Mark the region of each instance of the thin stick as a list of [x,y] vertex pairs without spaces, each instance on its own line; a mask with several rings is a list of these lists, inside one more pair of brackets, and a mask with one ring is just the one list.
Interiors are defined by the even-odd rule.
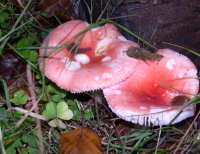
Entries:
[[25,121],[23,120],[27,120],[25,119],[30,115],[33,110],[35,110],[35,109],[37,106],[39,102],[42,97],[41,95],[40,98],[34,103],[32,107],[24,116],[25,117],[23,117],[16,123],[15,128],[17,128]]
[[[15,110],[24,114],[28,113],[29,116],[33,117],[41,120],[48,121],[49,119],[46,117],[36,113],[31,112],[24,109],[18,107],[14,107],[10,109]],[[29,112],[29,113],[28,113]]]
[[3,142],[2,137],[1,125],[0,128],[0,144],[2,152],[2,154],[6,154],[6,153],[2,140]]
[[155,154],[157,154],[158,148],[160,143],[160,139],[162,130],[162,125],[160,125],[159,134],[156,146]]
[[101,19],[106,10],[107,9],[110,2],[110,0],[108,0],[105,7],[102,11],[101,13],[98,17],[96,21],[97,22]]
[[200,114],[200,109],[198,113],[199,114],[197,114],[189,127],[182,138],[181,139],[174,152],[172,153],[175,154],[176,154],[182,143],[183,143],[184,139],[187,135],[191,129],[195,121],[196,121]]
[[[33,106],[36,104],[35,111],[37,114],[39,111],[39,109],[37,105],[39,103],[36,100],[36,95],[34,90],[35,88],[32,77],[31,68],[29,64],[27,64],[27,68],[26,70],[27,74],[27,78],[29,85],[29,91],[30,93]],[[44,148],[43,139],[41,127],[41,123],[40,119],[36,119],[36,127],[38,131],[37,130],[37,134],[39,141],[39,145],[40,153],[43,154],[44,154]]]

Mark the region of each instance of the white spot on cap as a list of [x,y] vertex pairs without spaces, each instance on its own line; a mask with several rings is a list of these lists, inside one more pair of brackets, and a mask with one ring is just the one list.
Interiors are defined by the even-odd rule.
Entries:
[[105,57],[100,61],[105,62],[106,62],[112,59],[111,58],[110,56],[107,56]]
[[82,64],[88,64],[90,62],[90,58],[85,54],[76,54],[78,55],[74,55],[76,56],[74,57],[76,61],[80,62]]
[[183,78],[183,74],[179,74],[179,78]]
[[106,79],[112,78],[112,75],[108,73],[103,73],[102,76],[105,80]]
[[80,63],[73,61],[70,62],[65,65],[65,68],[70,71],[74,71],[80,69],[81,67]]
[[62,57],[60,61],[65,64],[68,62],[68,58],[64,57],[63,59]]
[[102,27],[97,26],[99,27],[92,28],[91,31],[95,31],[100,29]]
[[166,63],[166,67],[170,70],[172,70],[176,63],[174,59],[172,59],[168,60],[168,62]]
[[110,68],[115,72],[119,72],[120,71],[122,67],[120,65],[117,61],[113,61],[115,62],[108,63],[108,67]]
[[125,42],[130,41],[128,40],[123,36],[118,36],[118,39],[121,41]]
[[97,76],[93,79],[96,81],[100,80],[99,79],[99,77]]

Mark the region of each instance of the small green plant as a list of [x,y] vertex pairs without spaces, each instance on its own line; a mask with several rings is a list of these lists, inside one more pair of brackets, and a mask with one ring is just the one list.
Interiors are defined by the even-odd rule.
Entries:
[[23,90],[20,90],[14,93],[14,98],[13,96],[12,102],[16,105],[21,105],[26,104],[27,100],[28,102],[29,96],[25,94]]
[[65,129],[66,127],[64,123],[63,124],[62,120],[68,120],[72,119],[73,115],[73,112],[68,108],[68,104],[66,102],[62,101],[58,103],[51,102],[47,103],[46,107],[42,114],[50,119],[52,119],[48,124],[52,127],[57,127]]
[[31,48],[36,41],[36,37],[34,35],[30,34],[24,38],[20,39],[17,43],[16,48],[16,50],[15,50],[21,57],[29,62],[36,64],[38,60],[38,53],[34,50],[31,49]]

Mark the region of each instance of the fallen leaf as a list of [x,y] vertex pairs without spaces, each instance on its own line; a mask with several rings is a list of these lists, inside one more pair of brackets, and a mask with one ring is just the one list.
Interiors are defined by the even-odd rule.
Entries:
[[79,128],[67,133],[61,135],[60,140],[59,154],[103,154],[101,146],[101,141],[99,137],[90,129],[84,128]]
[[129,47],[127,51],[127,55],[130,57],[134,57],[133,58],[145,61],[147,60],[152,61],[156,61],[154,60],[159,61],[163,58],[163,56],[155,53],[151,53],[151,52],[143,48],[139,48],[131,46],[132,47]]

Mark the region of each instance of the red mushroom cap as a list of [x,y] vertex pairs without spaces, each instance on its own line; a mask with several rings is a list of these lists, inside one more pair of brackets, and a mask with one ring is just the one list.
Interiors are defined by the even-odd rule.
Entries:
[[[179,113],[181,107],[180,102],[176,102],[172,101],[180,96],[184,96],[190,99],[198,93],[199,86],[199,82],[197,78],[197,72],[196,68],[192,62],[186,57],[180,54],[168,49],[161,49],[157,53],[164,56],[160,61],[143,61],[135,68],[135,72],[126,80],[120,83],[109,88],[104,89],[103,91],[109,105],[113,112],[123,119],[142,125],[165,125],[169,124],[172,119]],[[195,105],[184,108],[184,112],[172,123],[176,123],[194,115],[195,109]]]
[[[131,46],[139,47],[136,43],[127,40],[117,31],[116,27],[109,24],[107,24],[104,26],[87,31],[84,35],[77,53],[75,54],[72,46],[68,46],[68,47],[53,53],[50,57],[45,57],[45,49],[41,49],[40,52],[39,65],[41,70],[43,70],[43,62],[45,58],[45,74],[48,78],[56,83],[60,87],[64,89],[68,90],[72,92],[80,92],[94,90],[111,86],[125,79],[133,72],[136,65],[138,61],[127,56],[125,51]],[[42,46],[43,47],[47,46],[46,43],[50,47],[54,47],[67,44],[76,45],[78,44],[79,40],[74,38],[78,33],[85,29],[88,25],[87,23],[79,20],[75,20],[66,23],[59,26],[51,32],[49,38],[47,37]],[[53,51],[53,49],[46,50],[46,56]]]

